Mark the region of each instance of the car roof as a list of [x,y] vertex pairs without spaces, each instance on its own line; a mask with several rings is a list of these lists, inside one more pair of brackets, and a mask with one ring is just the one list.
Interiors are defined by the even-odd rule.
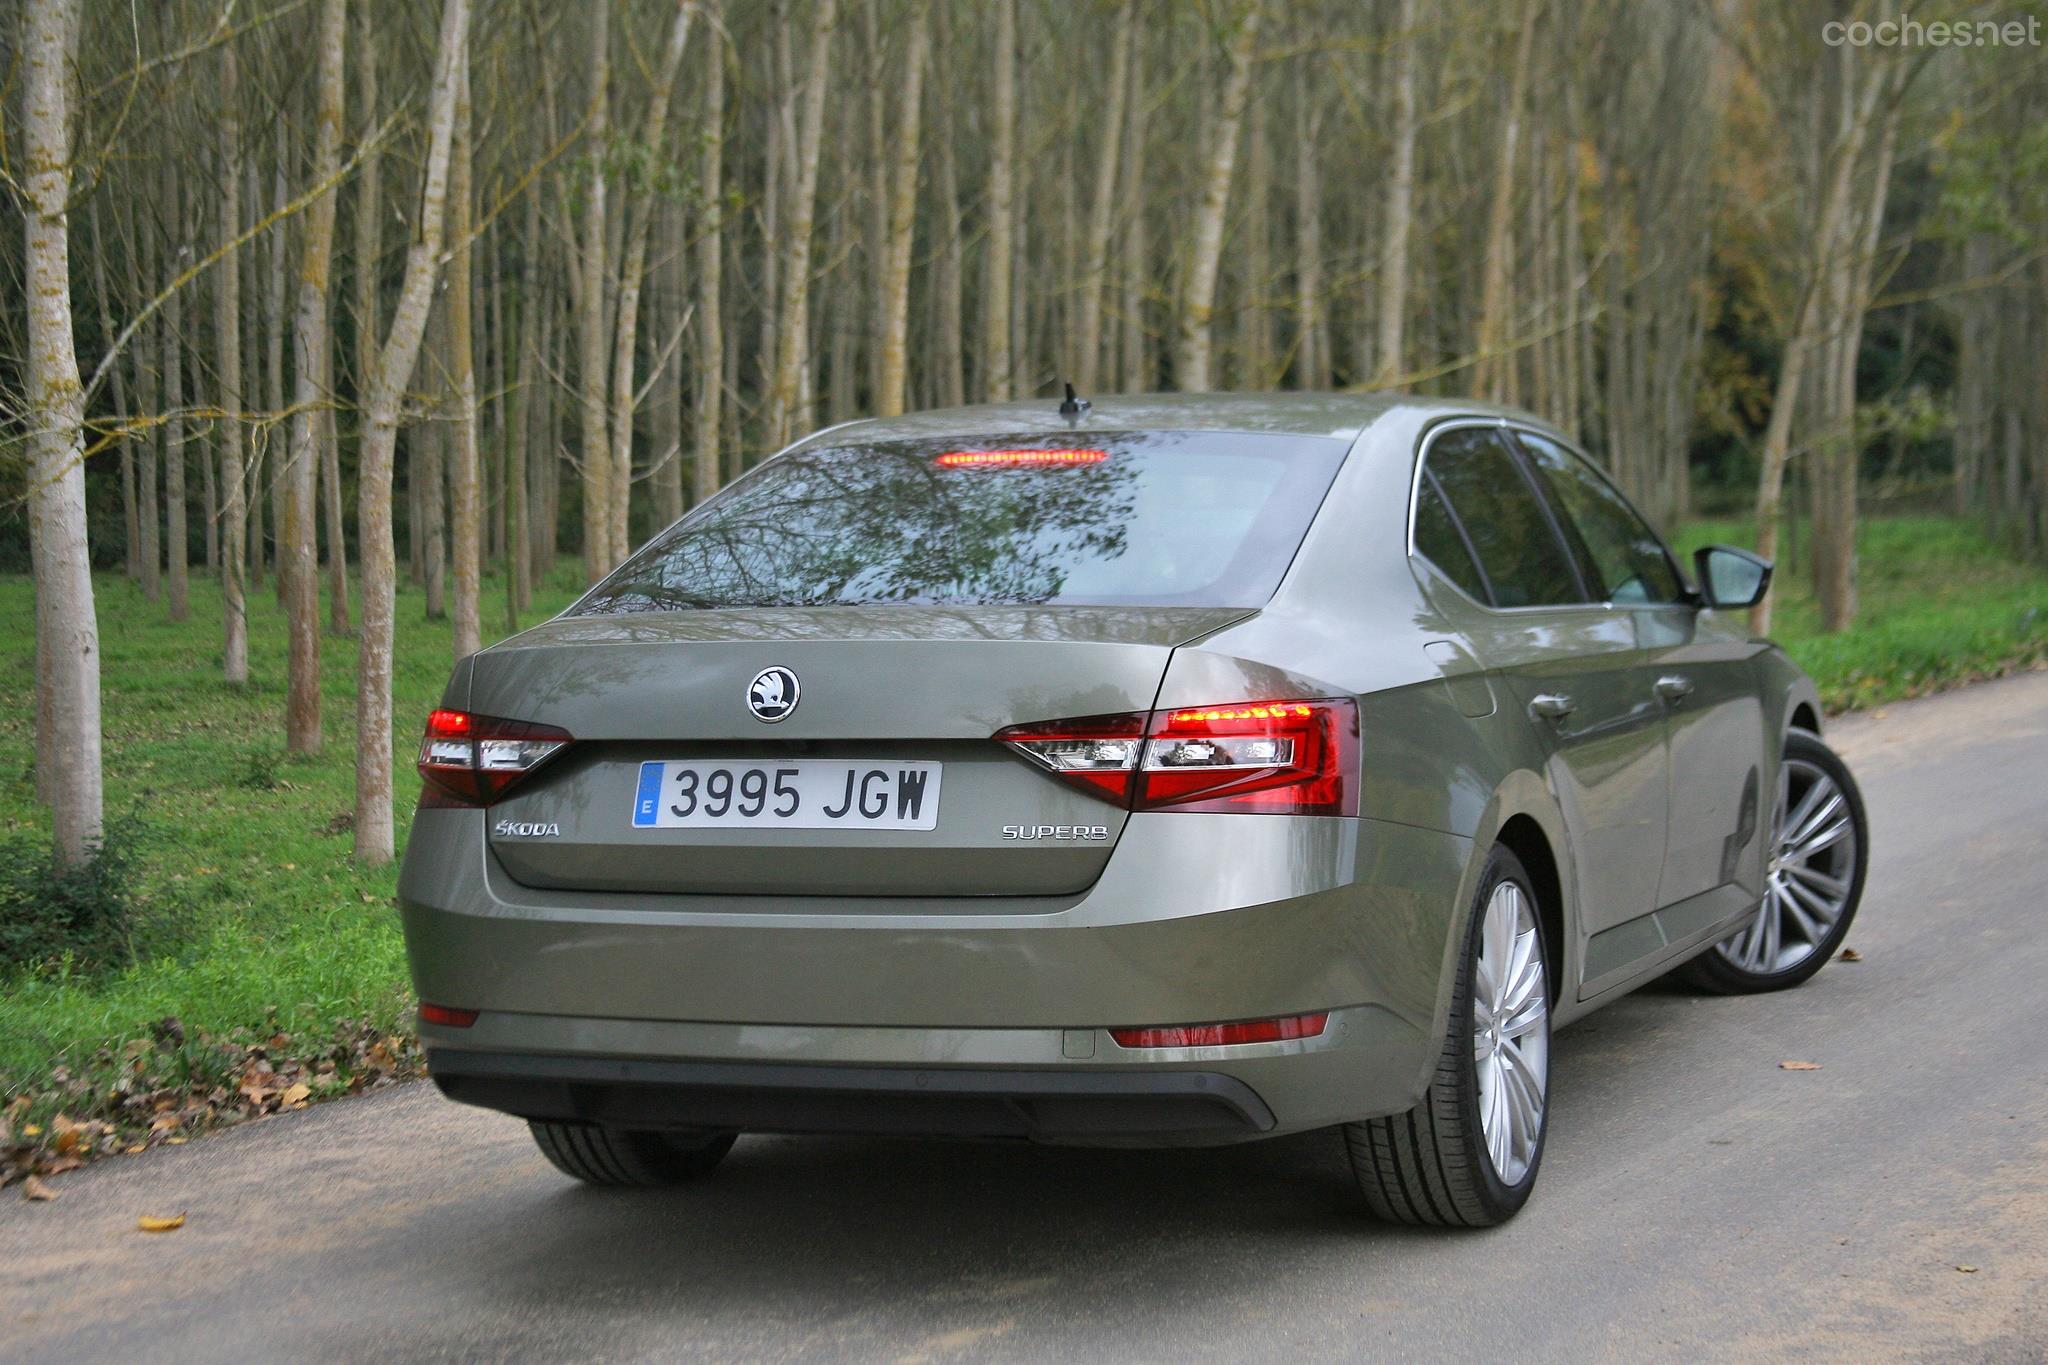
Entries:
[[1128,430],[1265,432],[1352,440],[1384,417],[1404,411],[1425,422],[1442,416],[1487,416],[1534,422],[1539,420],[1517,410],[1469,400],[1370,392],[1246,392],[1170,393],[1095,396],[1090,409],[1075,422],[1060,415],[1058,397],[937,409],[883,419],[864,419],[823,429],[799,443],[808,444],[841,434],[868,442],[996,435]]

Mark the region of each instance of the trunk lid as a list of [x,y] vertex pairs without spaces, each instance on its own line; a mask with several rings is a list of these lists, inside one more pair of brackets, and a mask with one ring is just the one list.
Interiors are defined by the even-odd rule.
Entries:
[[[1004,896],[1076,894],[1101,875],[1127,814],[1038,770],[990,737],[1011,724],[1149,709],[1174,648],[1251,614],[1248,608],[1125,606],[870,606],[708,610],[558,618],[474,657],[468,709],[477,714],[562,727],[576,742],[488,813],[487,836],[502,867],[522,884],[559,889],[818,896]],[[937,764],[936,820],[931,828],[641,827],[633,823],[646,763],[687,762],[744,769],[824,760],[895,772],[905,763]],[[770,668],[787,669],[800,683],[797,704],[780,721],[765,723],[748,704],[753,680]]]

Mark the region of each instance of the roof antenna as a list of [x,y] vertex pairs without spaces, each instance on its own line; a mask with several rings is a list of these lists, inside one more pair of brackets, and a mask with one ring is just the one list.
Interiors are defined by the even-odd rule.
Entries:
[[1058,409],[1059,415],[1067,419],[1070,424],[1076,424],[1093,406],[1089,400],[1078,397],[1072,382],[1065,382],[1065,397]]

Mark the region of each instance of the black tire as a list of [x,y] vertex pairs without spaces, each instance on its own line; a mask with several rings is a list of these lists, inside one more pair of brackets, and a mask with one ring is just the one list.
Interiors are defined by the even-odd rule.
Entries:
[[[1455,981],[1448,1028],[1432,1081],[1422,1101],[1406,1114],[1344,1125],[1353,1173],[1372,1216],[1391,1223],[1450,1227],[1491,1227],[1507,1221],[1526,1203],[1536,1180],[1547,1135],[1547,1085],[1534,1151],[1519,1181],[1503,1182],[1488,1151],[1479,1113],[1480,1089],[1474,1050],[1473,982],[1485,909],[1501,882],[1515,882],[1532,910],[1547,1004],[1554,1008],[1554,977],[1541,904],[1521,860],[1505,846],[1493,848],[1470,913]],[[1549,1008],[1541,1024],[1546,1052],[1549,1038]]]
[[634,1130],[595,1125],[529,1120],[529,1129],[542,1154],[560,1171],[587,1184],[609,1187],[660,1187],[690,1182],[709,1174],[733,1147],[736,1133],[703,1134]]
[[[1853,857],[1845,860],[1849,890],[1836,921],[1805,958],[1780,970],[1751,970],[1737,963],[1717,945],[1683,965],[1674,975],[1696,989],[1719,994],[1749,994],[1781,990],[1801,984],[1818,972],[1840,949],[1858,909],[1866,878],[1870,840],[1864,803],[1855,780],[1842,760],[1814,733],[1796,729],[1788,732],[1784,752],[1787,762],[1796,760],[1824,772],[1842,792],[1853,832]],[[1767,857],[1775,853],[1777,812],[1773,809]],[[1726,941],[1732,944],[1740,942],[1741,933]]]

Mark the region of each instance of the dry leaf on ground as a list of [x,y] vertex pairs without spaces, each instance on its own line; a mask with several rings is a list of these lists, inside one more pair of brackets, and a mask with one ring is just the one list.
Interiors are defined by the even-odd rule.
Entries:
[[1779,1063],[1779,1069],[1791,1071],[1816,1071],[1822,1069],[1821,1064],[1815,1062],[1802,1060],[1786,1060]]
[[23,1184],[24,1198],[31,1201],[48,1201],[56,1199],[58,1193],[37,1176],[31,1175],[24,1179]]
[[1863,960],[1859,951],[1853,948],[1845,948],[1839,955],[1839,960],[1851,962],[1855,962]]
[[138,1230],[148,1233],[157,1233],[173,1231],[183,1226],[187,1216],[181,1212],[168,1217],[162,1217],[147,1215],[140,1216],[137,1221]]

